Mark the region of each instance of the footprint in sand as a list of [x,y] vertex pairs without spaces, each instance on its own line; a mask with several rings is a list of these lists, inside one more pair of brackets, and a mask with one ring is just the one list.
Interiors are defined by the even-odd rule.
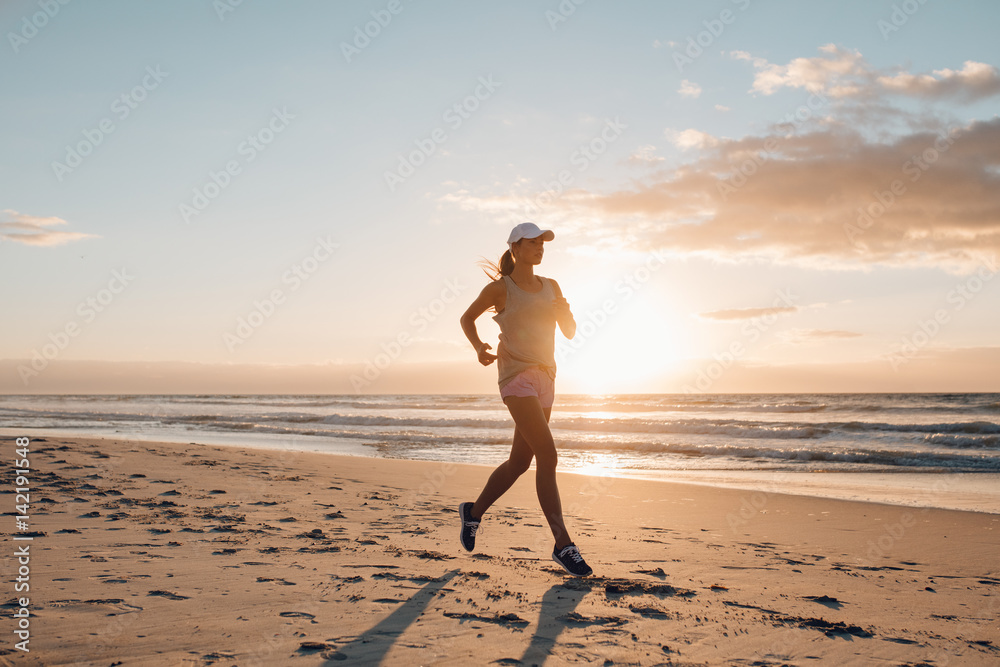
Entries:
[[171,600],[180,600],[189,599],[189,596],[184,596],[173,592],[161,590],[155,590],[148,592],[148,596],[157,596],[164,597]]
[[325,650],[334,647],[326,643],[311,641],[305,641],[300,643],[298,650],[299,652],[308,653]]
[[202,657],[206,664],[211,664],[217,661],[224,660],[236,660],[237,654],[226,652],[217,651],[203,656]]
[[574,612],[571,612],[557,617],[557,620],[561,621],[567,625],[578,626],[609,625],[617,626],[627,624],[627,619],[619,617],[607,616],[598,616],[590,617]]
[[801,599],[809,600],[833,609],[840,609],[844,603],[835,598],[825,595],[817,596],[812,595],[808,596],[805,596]]
[[633,571],[633,573],[644,574],[656,577],[660,579],[666,579],[666,574],[662,568],[658,567],[658,568],[647,570],[639,570]]
[[445,611],[443,615],[450,618],[454,618],[463,621],[467,620],[485,622],[510,627],[522,628],[530,624],[529,622],[512,613],[503,614],[495,613],[492,617],[468,612],[449,612]]
[[290,582],[282,578],[277,578],[257,577],[256,581],[261,583],[272,582],[282,585],[290,586],[297,585],[293,582]]
[[647,606],[630,606],[629,610],[645,618],[651,618],[661,620],[670,619],[670,614],[666,611],[655,607]]
[[317,539],[328,539],[324,533],[322,529],[317,528],[310,531],[298,534],[294,537],[302,538]]

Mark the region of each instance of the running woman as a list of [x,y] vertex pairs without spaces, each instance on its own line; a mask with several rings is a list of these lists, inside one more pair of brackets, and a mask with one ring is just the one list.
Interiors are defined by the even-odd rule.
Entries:
[[[548,424],[554,397],[555,362],[554,357],[554,337],[556,324],[567,339],[575,335],[576,323],[566,300],[555,280],[535,275],[534,268],[543,260],[543,242],[554,240],[554,233],[526,221],[514,227],[508,238],[508,247],[494,271],[494,280],[485,287],[461,318],[462,329],[475,349],[480,363],[485,366],[497,361],[500,394],[516,425],[509,459],[495,469],[477,500],[459,504],[462,546],[470,552],[474,549],[476,533],[484,514],[528,468],[533,458],[536,462],[536,490],[539,501],[555,540],[552,559],[574,576],[587,576],[593,573],[572,541],[563,520],[561,502],[556,482],[557,452]],[[497,313],[494,317],[501,331],[496,355],[490,353],[491,345],[480,340],[475,323],[477,318],[491,308]]]

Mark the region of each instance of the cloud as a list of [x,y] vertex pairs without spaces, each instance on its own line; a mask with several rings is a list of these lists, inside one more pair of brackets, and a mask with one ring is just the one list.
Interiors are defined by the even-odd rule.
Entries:
[[664,161],[665,158],[655,155],[656,147],[652,145],[645,145],[639,147],[635,152],[626,159],[625,163],[634,166],[652,166]]
[[702,89],[698,84],[685,79],[686,80],[682,80],[681,85],[678,91],[682,96],[696,98],[700,96]]
[[[630,251],[647,252],[654,249],[726,262],[765,261],[814,269],[867,270],[875,266],[939,268],[958,273],[973,271],[1000,257],[1000,117],[959,122],[945,120],[925,104],[915,110],[893,107],[890,97],[970,100],[993,94],[1000,83],[996,68],[969,61],[961,70],[938,69],[931,74],[909,74],[898,68],[877,70],[859,52],[828,44],[814,58],[797,58],[782,66],[744,52],[732,52],[732,57],[750,62],[757,71],[753,87],[767,95],[787,86],[813,92],[806,104],[765,128],[738,139],[716,136],[695,128],[665,130],[664,137],[691,156],[683,163],[613,187],[576,184],[557,193],[520,183],[508,192],[456,192],[441,200],[492,215],[537,206],[593,243],[624,243]],[[651,166],[652,153],[640,148],[625,164]],[[625,242],[616,234],[623,226],[632,231]]]
[[795,58],[785,65],[774,64],[743,51],[730,52],[733,58],[751,62],[756,72],[751,90],[766,95],[773,94],[782,88],[798,88],[840,99],[872,99],[890,95],[901,95],[929,100],[950,98],[962,102],[970,102],[1000,94],[1000,73],[995,66],[966,60],[962,70],[941,69],[929,74],[915,74],[890,70],[879,70],[867,62],[859,51],[842,48],[831,43],[819,48],[823,55],[810,58]]
[[715,137],[704,132],[694,129],[687,129],[683,131],[667,130],[664,135],[673,142],[678,147],[684,149],[696,148],[700,149],[713,147],[719,144],[719,140]]
[[800,308],[796,306],[790,306],[786,307],[741,308],[710,311],[698,314],[699,318],[722,321],[734,321],[747,320],[769,316],[797,312]]
[[784,342],[794,345],[802,345],[818,343],[828,340],[848,339],[861,337],[865,334],[851,331],[838,330],[803,329],[794,329],[786,331],[779,332],[778,335]]
[[86,238],[99,238],[95,235],[77,232],[71,232],[47,229],[53,226],[59,226],[68,224],[65,220],[55,217],[41,217],[18,213],[17,211],[5,209],[0,218],[0,240],[6,240],[36,246],[53,246],[62,245]]
[[872,264],[938,266],[954,270],[971,270],[987,255],[1000,256],[1000,121],[1000,117],[938,132],[914,132],[881,142],[864,137],[858,129],[834,124],[817,131],[791,136],[779,131],[735,140],[715,139],[691,129],[675,136],[675,143],[703,149],[696,160],[636,186],[604,194],[581,193],[555,201],[554,206],[567,208],[567,214],[602,219],[640,220],[646,230],[636,249],[662,248],[727,260],[758,258],[819,268],[864,268]]
[[734,52],[734,57],[751,61],[757,72],[751,89],[769,96],[782,87],[802,88],[814,93],[823,93],[836,97],[860,94],[873,77],[870,68],[859,52],[843,50],[834,45],[830,44],[819,49],[828,55],[812,58],[797,58],[784,65],[771,64],[762,58],[754,58],[744,52]]
[[720,104],[716,104],[714,108],[718,111],[723,112],[727,112],[731,110],[731,108]]
[[886,90],[901,94],[931,99],[935,98],[954,97],[967,102],[971,102],[1000,93],[1000,76],[996,67],[972,61],[966,61],[962,70],[956,71],[948,69],[935,70],[933,74],[916,75],[905,73],[901,73],[894,76],[880,76],[877,82]]

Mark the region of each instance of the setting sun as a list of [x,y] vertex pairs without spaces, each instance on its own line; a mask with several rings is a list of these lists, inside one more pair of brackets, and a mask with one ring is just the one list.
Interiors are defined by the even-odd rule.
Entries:
[[615,304],[609,308],[578,307],[576,314],[578,326],[576,336],[571,340],[557,340],[556,357],[568,391],[584,393],[640,393],[654,390],[657,381],[676,372],[688,346],[685,331],[675,314],[662,304],[653,304],[641,293],[621,305],[609,299],[604,305]]

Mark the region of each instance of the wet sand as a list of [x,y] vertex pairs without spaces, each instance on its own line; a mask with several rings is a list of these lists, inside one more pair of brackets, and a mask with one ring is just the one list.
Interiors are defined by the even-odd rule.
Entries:
[[[31,542],[31,653],[14,649],[15,564],[14,517],[8,516],[5,565],[7,628],[0,664],[162,665],[489,664],[935,664],[991,665],[1000,662],[1000,514],[915,508],[699,485],[561,474],[559,481],[567,524],[596,575],[585,579],[570,578],[551,561],[552,540],[537,505],[530,471],[487,514],[471,555],[458,546],[457,503],[474,498],[490,473],[487,467],[211,446],[42,436],[31,442],[31,529],[40,533]],[[9,486],[6,513],[14,512],[13,486]]]

